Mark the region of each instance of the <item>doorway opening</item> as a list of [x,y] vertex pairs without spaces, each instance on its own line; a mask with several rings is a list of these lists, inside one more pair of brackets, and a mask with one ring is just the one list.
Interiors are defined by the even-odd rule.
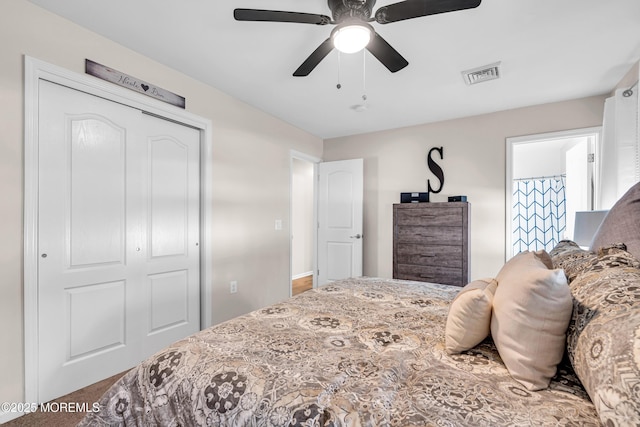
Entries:
[[576,212],[594,210],[599,178],[596,155],[601,133],[601,127],[583,129],[507,138],[506,143],[507,162],[506,185],[506,260],[525,250],[551,250],[561,239],[573,239]]
[[291,151],[290,178],[291,199],[290,214],[290,268],[291,282],[290,295],[293,296],[315,287],[317,282],[317,263],[316,259],[317,225],[317,165],[322,160],[302,153]]

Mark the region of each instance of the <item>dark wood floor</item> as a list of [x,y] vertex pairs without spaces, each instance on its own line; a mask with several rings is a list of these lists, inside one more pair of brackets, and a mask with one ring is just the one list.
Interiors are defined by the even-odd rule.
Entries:
[[312,289],[313,285],[313,275],[308,275],[310,276],[305,276],[298,279],[292,280],[292,295],[297,295],[305,291]]
[[[66,427],[75,426],[86,414],[86,412],[60,411],[58,412],[43,412],[39,410],[36,412],[27,414],[3,424],[6,427]],[[75,404],[78,407],[83,407],[91,408],[93,403],[97,401],[108,388],[127,372],[123,372],[116,375],[54,400],[51,402],[66,402]]]

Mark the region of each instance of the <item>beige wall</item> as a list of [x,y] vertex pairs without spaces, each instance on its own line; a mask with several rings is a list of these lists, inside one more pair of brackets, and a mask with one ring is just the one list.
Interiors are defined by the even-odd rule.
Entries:
[[[625,75],[612,91],[610,95],[613,95],[617,89],[627,89],[631,87],[635,84],[638,84],[640,76],[640,59],[633,66]],[[635,86],[632,90],[636,91],[640,90],[639,86]]]
[[432,179],[432,187],[438,188],[438,181],[427,167],[426,158],[429,148],[444,146],[444,159],[434,158],[444,171],[445,181],[441,194],[432,194],[432,201],[446,201],[448,195],[466,195],[471,205],[471,278],[494,277],[505,260],[505,139],[509,137],[596,126],[602,123],[604,95],[577,100],[524,108],[400,129],[326,140],[324,144],[324,157],[325,161],[354,158],[364,158],[365,189],[365,219],[364,274],[369,276],[392,277],[392,204],[399,202],[401,192],[427,191],[427,179]]
[[[0,343],[0,401],[19,402],[23,400],[22,237],[23,197],[23,56],[27,55],[79,73],[84,73],[84,59],[88,58],[145,80],[186,97],[187,111],[211,119],[213,126],[213,200],[209,201],[213,206],[213,283],[208,283],[212,290],[213,321],[218,322],[289,297],[289,153],[291,149],[317,157],[322,157],[322,140],[308,134],[205,85],[45,11],[24,0],[2,0],[0,7],[0,323]],[[229,295],[229,280],[238,280],[238,294]],[[274,219],[283,219],[283,231],[274,231]]]

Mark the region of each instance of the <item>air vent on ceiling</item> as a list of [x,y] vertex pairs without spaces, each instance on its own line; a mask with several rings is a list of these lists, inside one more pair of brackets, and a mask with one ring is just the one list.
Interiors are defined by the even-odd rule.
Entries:
[[500,72],[499,68],[500,62],[498,62],[491,64],[469,70],[463,71],[462,73],[464,80],[467,85],[471,85],[491,80],[498,79],[500,76]]

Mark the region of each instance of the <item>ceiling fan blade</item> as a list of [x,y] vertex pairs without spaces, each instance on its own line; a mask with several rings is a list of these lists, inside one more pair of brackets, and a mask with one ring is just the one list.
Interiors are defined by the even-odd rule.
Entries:
[[308,76],[319,63],[332,51],[334,47],[331,38],[327,38],[324,42],[319,45],[316,49],[303,63],[293,74],[293,76],[300,77]]
[[316,14],[294,12],[269,10],[249,9],[234,9],[234,18],[239,21],[258,21],[281,22],[300,23],[322,25],[328,25],[331,21],[330,17],[324,15]]
[[384,6],[378,9],[375,14],[375,19],[379,24],[384,24],[425,16],[474,8],[480,5],[481,0],[407,0],[405,1]]
[[366,47],[368,51],[393,73],[394,73],[404,68],[408,65],[408,61],[387,42],[379,34],[375,33],[374,37]]

